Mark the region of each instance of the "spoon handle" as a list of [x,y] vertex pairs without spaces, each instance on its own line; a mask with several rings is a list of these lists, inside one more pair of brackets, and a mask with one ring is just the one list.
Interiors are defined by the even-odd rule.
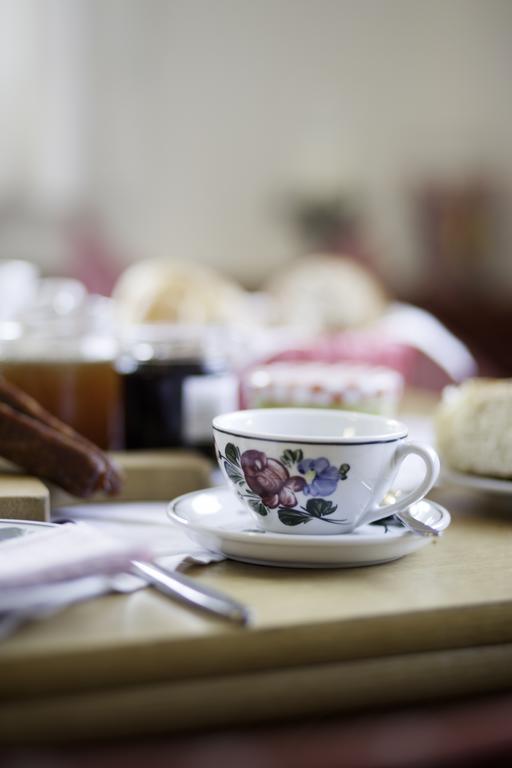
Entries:
[[429,536],[436,537],[440,535],[440,531],[424,523],[416,518],[407,510],[403,510],[399,512],[395,512],[395,516],[410,530],[422,536]]
[[249,622],[249,612],[246,607],[229,597],[209,587],[199,584],[190,578],[180,573],[168,571],[154,564],[132,561],[132,572],[142,578],[164,594],[200,609],[236,623],[244,625]]

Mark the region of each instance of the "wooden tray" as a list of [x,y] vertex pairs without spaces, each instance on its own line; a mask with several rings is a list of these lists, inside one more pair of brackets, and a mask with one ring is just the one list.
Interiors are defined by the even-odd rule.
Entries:
[[293,716],[505,688],[512,686],[512,514],[506,501],[445,488],[433,497],[451,511],[454,523],[441,540],[395,563],[348,570],[281,569],[224,562],[191,571],[196,579],[219,588],[248,604],[254,612],[254,625],[248,629],[236,628],[173,603],[150,589],[127,596],[111,596],[72,607],[45,622],[30,625],[0,646],[0,739],[14,741],[110,736]]
[[[150,450],[112,453],[113,457],[123,472],[124,480],[122,493],[111,499],[96,496],[87,501],[107,500],[112,501],[147,501],[170,500],[183,493],[207,487],[210,483],[212,463],[198,453],[182,450]],[[36,478],[24,476],[4,462],[0,462],[0,518],[23,519],[41,521],[49,519],[50,507],[54,508],[65,504],[88,503],[77,499],[57,488]]]

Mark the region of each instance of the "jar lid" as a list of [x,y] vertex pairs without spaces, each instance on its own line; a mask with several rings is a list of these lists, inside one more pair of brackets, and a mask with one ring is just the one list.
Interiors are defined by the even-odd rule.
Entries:
[[227,347],[223,340],[222,327],[212,326],[181,324],[144,324],[142,325],[130,326],[122,330],[120,337],[121,351],[139,362],[160,361],[209,360],[222,360],[227,358]]
[[41,281],[41,290],[32,306],[15,319],[0,323],[0,359],[6,362],[13,361],[50,362],[111,359],[115,355],[116,347],[111,300],[105,297],[88,295],[81,283],[71,280],[49,279]]
[[347,363],[286,362],[269,364],[255,368],[246,374],[242,382],[243,398],[249,407],[295,406],[308,407],[337,407],[383,412],[394,407],[403,392],[403,378],[399,372],[385,367]]
[[356,388],[364,393],[372,393],[376,391],[401,389],[403,385],[403,378],[400,373],[395,370],[381,366],[366,365],[351,363],[284,362],[270,364],[257,367],[251,370],[246,377],[247,385],[256,389],[262,389],[272,386],[297,386],[303,388],[311,388],[337,392],[352,388]]

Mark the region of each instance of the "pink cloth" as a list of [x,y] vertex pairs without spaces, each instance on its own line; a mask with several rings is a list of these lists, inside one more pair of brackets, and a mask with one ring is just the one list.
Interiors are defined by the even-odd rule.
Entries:
[[406,344],[395,342],[372,333],[346,332],[322,337],[312,343],[295,347],[272,356],[263,362],[296,361],[313,361],[334,363],[339,362],[350,362],[370,364],[392,368],[402,374],[407,385],[432,390],[440,390],[451,381],[450,377],[433,361],[420,351]]
[[46,528],[36,533],[2,542],[0,562],[0,590],[59,582],[90,576],[114,574],[130,569],[131,560],[146,560],[151,558],[153,552],[149,546],[117,539],[109,536],[84,523],[78,523]]

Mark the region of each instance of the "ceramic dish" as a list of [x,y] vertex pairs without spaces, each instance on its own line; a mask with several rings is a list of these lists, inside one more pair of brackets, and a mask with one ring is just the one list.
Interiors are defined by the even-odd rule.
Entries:
[[10,519],[0,519],[0,546],[2,542],[39,532],[41,529],[46,528],[54,527],[52,523],[47,523],[27,521],[22,521]]
[[[390,523],[386,520],[360,527],[354,533],[337,535],[309,535],[277,534],[257,529],[251,516],[229,489],[221,488],[212,488],[180,496],[169,504],[169,515],[172,521],[186,530],[191,539],[212,551],[219,552],[232,559],[255,564],[286,567],[327,568],[335,567],[339,568],[380,564],[400,558],[429,544],[432,539],[419,536],[409,531],[394,520]],[[451,519],[449,513],[441,506],[426,499],[412,506],[409,511],[422,521],[442,532],[448,527]]]
[[441,476],[441,480],[444,482],[484,492],[488,492],[504,494],[512,494],[512,480],[502,479],[491,477],[467,474],[443,467]]

